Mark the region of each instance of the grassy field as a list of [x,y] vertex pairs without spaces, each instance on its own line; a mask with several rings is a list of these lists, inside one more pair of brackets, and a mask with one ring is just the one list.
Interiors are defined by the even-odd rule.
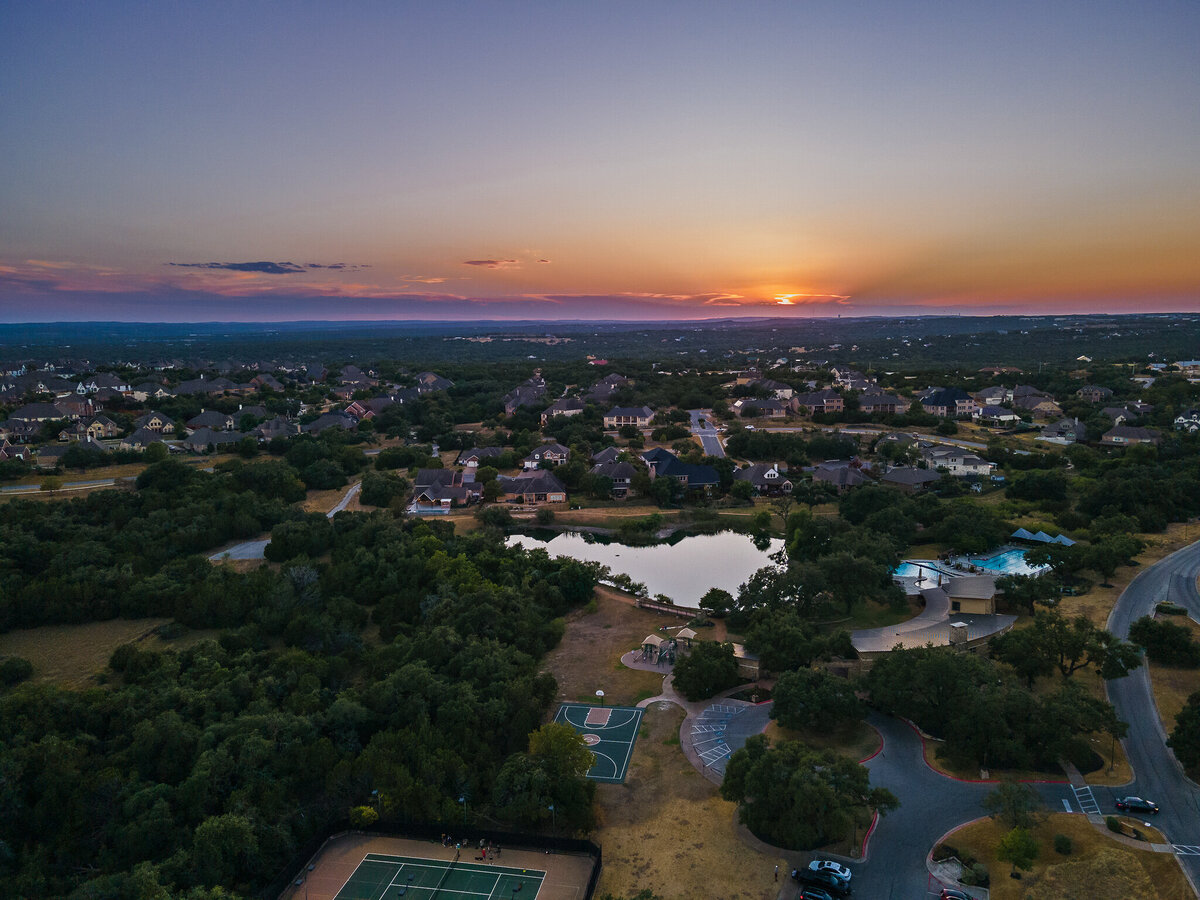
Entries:
[[[1051,816],[1033,831],[1041,849],[1033,868],[1019,880],[1009,878],[1010,865],[997,859],[994,851],[1007,828],[996,822],[985,820],[964,827],[946,837],[946,843],[972,854],[987,865],[991,874],[991,900],[1024,900],[1028,898],[1054,898],[1058,900],[1095,900],[1099,898],[1152,897],[1162,900],[1189,900],[1194,896],[1174,856],[1138,849],[1115,840],[1105,829],[1090,825],[1084,816],[1060,813]],[[1058,855],[1053,848],[1054,834],[1065,834],[1072,840],[1073,850],[1069,856]]]
[[105,669],[114,650],[123,643],[138,642],[143,649],[157,650],[184,647],[217,633],[213,631],[189,631],[177,640],[165,641],[150,633],[156,628],[171,621],[162,617],[130,620],[119,619],[78,625],[54,625],[11,631],[0,635],[0,656],[16,655],[29,660],[33,666],[32,680],[36,682],[52,682],[64,687],[81,688],[91,685],[94,677]]

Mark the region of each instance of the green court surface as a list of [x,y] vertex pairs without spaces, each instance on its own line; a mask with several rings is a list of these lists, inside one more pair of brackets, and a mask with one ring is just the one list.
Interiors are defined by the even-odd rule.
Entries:
[[556,722],[569,724],[582,734],[589,748],[595,755],[596,761],[587,774],[588,779],[610,783],[622,783],[626,777],[634,745],[637,738],[643,713],[642,709],[627,707],[596,707],[585,704],[565,703],[560,706],[555,718]]
[[[455,900],[532,900],[536,897],[546,872],[538,870],[526,870],[485,863],[390,856],[368,853],[338,893],[335,900],[431,900],[438,897]],[[463,848],[463,856],[477,852],[472,848]]]

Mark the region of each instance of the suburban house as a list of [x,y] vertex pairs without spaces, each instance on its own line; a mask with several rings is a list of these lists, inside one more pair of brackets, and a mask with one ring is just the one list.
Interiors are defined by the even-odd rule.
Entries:
[[793,410],[800,414],[807,414],[840,412],[844,410],[844,400],[841,394],[831,389],[825,389],[820,391],[797,394],[792,397],[790,404]]
[[919,493],[925,490],[929,484],[935,483],[941,479],[940,473],[926,469],[903,467],[895,467],[884,474],[881,479],[882,483],[895,487],[907,493]]
[[958,388],[944,388],[936,390],[922,398],[922,405],[927,412],[933,415],[946,418],[957,418],[971,416],[977,407],[975,399],[965,391]]
[[262,373],[251,379],[250,383],[260,390],[268,389],[277,392],[282,392],[284,388],[283,384],[277,380],[274,376],[268,373]]
[[474,481],[474,473],[447,469],[420,469],[414,481],[413,503],[418,507],[449,508],[456,505],[466,505],[480,498],[483,487]]
[[973,415],[977,421],[1004,424],[1020,421],[1019,415],[1010,409],[1000,406],[986,405],[977,409]]
[[1193,434],[1200,430],[1200,409],[1192,409],[1184,412],[1175,418],[1174,423],[1175,430],[1186,431]]
[[122,393],[131,392],[131,387],[126,380],[110,373],[100,373],[92,377],[84,379],[78,383],[75,389],[75,393],[82,396],[96,393],[102,389],[107,389]]
[[864,391],[859,398],[859,409],[863,412],[870,414],[896,414],[905,412],[910,404],[904,399],[898,396],[884,392],[875,386]]
[[769,418],[783,418],[789,410],[789,405],[781,400],[773,399],[762,399],[745,398],[734,401],[731,405],[731,409],[741,417],[747,416]]
[[622,451],[615,446],[609,446],[593,454],[591,459],[594,464],[599,464],[617,461],[621,455]]
[[261,442],[269,441],[277,437],[289,437],[300,433],[300,425],[281,414],[256,426],[250,433]]
[[332,411],[323,414],[313,421],[301,426],[301,432],[317,434],[328,429],[338,427],[350,432],[358,427],[358,419],[343,411]]
[[794,389],[790,385],[770,379],[762,379],[751,383],[751,386],[771,394],[776,400],[790,400],[794,393]]
[[202,410],[201,413],[186,422],[188,429],[196,430],[205,428],[220,431],[231,431],[234,427],[234,416],[213,410]]
[[611,373],[592,386],[585,396],[586,400],[601,403],[609,401],[618,390],[630,383],[628,379],[616,373]]
[[612,495],[618,499],[626,497],[631,487],[633,478],[636,474],[637,470],[631,463],[623,461],[609,461],[596,464],[590,471],[592,475],[608,478],[612,481]]
[[851,488],[867,483],[871,480],[861,468],[848,464],[843,464],[839,461],[831,461],[815,467],[812,474],[813,483],[827,484],[834,487],[840,495]]
[[41,402],[24,404],[9,415],[9,421],[37,423],[62,419],[80,418],[80,415],[72,415],[64,405]]
[[526,382],[518,386],[504,396],[503,400],[505,416],[511,416],[520,408],[538,405],[546,393],[546,385],[540,375],[535,375]]
[[648,427],[655,413],[648,407],[643,406],[639,407],[614,407],[603,416],[603,424],[605,428],[618,428],[625,425],[631,425],[641,428]]
[[175,422],[168,415],[156,411],[152,411],[134,419],[134,428],[145,428],[151,431],[167,434],[175,432]]
[[927,606],[948,598],[950,613],[983,614],[995,614],[995,599],[996,591],[995,578],[991,576],[958,576],[949,578],[939,586],[922,590]]
[[1102,402],[1112,396],[1113,390],[1101,386],[1091,385],[1086,385],[1076,391],[1076,395],[1086,402],[1095,404]]
[[1103,435],[1100,444],[1107,446],[1126,446],[1134,444],[1152,444],[1157,445],[1160,441],[1159,433],[1151,429],[1129,426],[1116,426]]
[[228,430],[214,430],[206,427],[202,427],[193,432],[181,442],[186,449],[196,452],[201,452],[209,448],[236,443],[245,436],[239,432]]
[[140,427],[127,437],[121,439],[118,449],[125,450],[143,451],[153,443],[163,443],[163,432],[145,427]]
[[1064,445],[1085,441],[1087,437],[1086,426],[1078,419],[1065,418],[1042,429],[1037,440]]
[[115,437],[121,432],[122,428],[106,416],[98,415],[73,423],[59,433],[59,441],[76,441],[90,438],[94,440],[106,439]]
[[89,449],[104,453],[108,452],[103,445],[91,438],[85,438],[77,443],[67,444],[47,445],[38,449],[35,464],[38,468],[47,469],[54,468],[60,465],[65,455],[77,447]]
[[513,477],[501,476],[497,479],[501,490],[501,498],[504,502],[527,504],[566,502],[567,494],[565,487],[550,471],[536,471],[529,474]]
[[944,469],[954,476],[975,475],[990,476],[996,467],[994,463],[984,460],[974,453],[954,446],[938,445],[922,451],[922,457],[931,469]]
[[734,480],[749,481],[759,495],[776,496],[782,494],[789,494],[793,488],[793,482],[787,478],[785,467],[778,463],[754,463],[734,472]]
[[417,383],[416,388],[419,393],[427,393],[446,390],[453,386],[454,382],[430,371],[426,371],[418,374],[415,379]]
[[472,448],[468,450],[461,451],[455,461],[456,465],[472,468],[476,468],[482,465],[486,465],[500,457],[506,450],[501,447],[485,447],[483,448]]
[[1115,425],[1122,425],[1137,418],[1137,414],[1124,407],[1106,407],[1101,410],[1101,414],[1112,420]]
[[132,387],[130,391],[130,396],[138,402],[144,402],[148,400],[156,400],[174,396],[173,392],[164,386],[154,382],[144,382]]
[[571,417],[581,414],[584,408],[584,402],[576,398],[559,398],[541,413],[541,423],[543,427],[548,424],[549,420],[557,416]]
[[553,467],[567,462],[570,452],[568,448],[558,443],[546,443],[533,450],[523,462],[523,468],[528,470],[543,468],[547,466]]
[[719,475],[713,466],[684,463],[668,450],[656,448],[641,456],[648,464],[651,478],[662,477],[674,478],[688,489],[710,490],[719,484]]
[[1062,415],[1061,408],[1050,395],[1031,386],[1025,385],[1017,385],[1012,392],[1012,404],[1014,408],[1025,410],[1041,417],[1049,418]]

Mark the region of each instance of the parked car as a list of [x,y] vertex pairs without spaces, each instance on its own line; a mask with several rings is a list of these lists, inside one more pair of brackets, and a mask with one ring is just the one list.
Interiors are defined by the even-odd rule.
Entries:
[[827,872],[834,874],[838,876],[847,882],[852,881],[852,873],[849,868],[832,860],[826,860],[816,859],[809,862],[808,869],[812,871]]
[[791,877],[802,884],[819,888],[830,894],[834,898],[847,898],[851,893],[851,887],[849,882],[832,872],[816,871],[806,868],[804,869],[792,869]]
[[939,896],[941,900],[973,900],[967,892],[952,888],[943,888]]
[[1118,810],[1127,811],[1149,812],[1155,814],[1159,813],[1159,806],[1150,800],[1134,796],[1121,797],[1116,800],[1116,806]]
[[835,900],[829,893],[822,889],[809,886],[802,889],[798,900]]

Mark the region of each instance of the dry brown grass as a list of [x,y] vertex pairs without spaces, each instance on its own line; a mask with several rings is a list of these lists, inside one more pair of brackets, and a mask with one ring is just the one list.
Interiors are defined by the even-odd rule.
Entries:
[[[1183,708],[1189,696],[1200,690],[1200,669],[1191,669],[1171,667],[1153,663],[1148,663],[1152,689],[1157,709],[1164,728],[1168,734],[1174,729],[1177,715]],[[1200,625],[1183,616],[1167,616],[1166,621],[1176,621],[1190,629],[1193,639],[1200,639]]]
[[164,641],[150,633],[156,628],[171,621],[162,617],[130,620],[119,619],[78,625],[52,625],[13,631],[0,635],[0,656],[16,655],[29,660],[33,666],[32,680],[36,682],[51,682],[67,688],[82,688],[90,685],[94,677],[105,669],[114,650],[124,643],[137,642],[145,649],[159,650],[184,647],[217,633],[213,631],[188,631],[180,640]]
[[883,742],[880,733],[864,721],[848,722],[833,728],[793,730],[781,727],[772,720],[764,732],[773,745],[782,740],[795,740],[817,749],[829,749],[847,756],[856,761],[862,761],[876,753],[881,747]]
[[693,900],[700,897],[718,897],[727,900],[773,900],[781,887],[772,880],[775,865],[786,873],[788,861],[752,850],[738,838],[735,828],[736,805],[720,798],[716,787],[701,776],[679,750],[678,735],[684,712],[674,705],[654,703],[647,711],[625,784],[597,786],[598,831],[593,838],[604,847],[604,864],[597,892],[626,896],[646,888],[667,900]]
[[[1174,856],[1135,848],[1115,840],[1103,828],[1091,825],[1083,816],[1060,813],[1051,816],[1033,831],[1040,846],[1040,854],[1032,869],[1019,880],[1009,878],[1010,865],[997,859],[994,851],[1007,828],[999,823],[987,820],[966,826],[947,837],[946,842],[971,853],[987,865],[992,875],[991,900],[1023,900],[1028,897],[1061,900],[1095,900],[1102,897],[1153,897],[1162,900],[1190,900],[1194,895]],[[1053,836],[1060,833],[1067,835],[1074,846],[1070,856],[1061,856],[1053,850]]]

